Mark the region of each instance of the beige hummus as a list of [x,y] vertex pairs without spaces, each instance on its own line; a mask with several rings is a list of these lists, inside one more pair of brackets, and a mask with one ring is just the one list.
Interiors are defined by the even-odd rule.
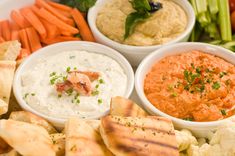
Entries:
[[125,40],[123,37],[125,33],[125,22],[127,15],[134,11],[131,4],[126,0],[112,0],[104,6],[98,14],[96,23],[98,28],[104,35],[113,40],[117,42],[126,44],[131,45],[141,46],[156,45],[165,43],[175,38],[179,35],[186,29],[187,23],[187,16],[184,10],[177,4],[171,0],[159,0],[159,2],[163,4],[163,8],[156,12],[149,18],[144,22],[137,25],[134,31],[134,33]]

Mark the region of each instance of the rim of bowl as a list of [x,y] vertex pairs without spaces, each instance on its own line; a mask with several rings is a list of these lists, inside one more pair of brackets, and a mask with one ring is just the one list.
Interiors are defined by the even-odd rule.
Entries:
[[[102,33],[99,30],[96,25],[96,18],[99,11],[98,9],[97,11],[97,5],[101,5],[102,6],[106,4],[104,3],[108,0],[100,0],[96,2],[96,3],[93,7],[89,9],[88,14],[88,22],[90,27],[94,34],[96,34],[105,42],[113,45],[116,47],[120,47],[133,49],[133,54],[134,53],[136,53],[135,50],[135,49],[142,50],[146,50],[146,49],[150,50],[162,47],[163,46],[171,44],[178,42],[184,38],[191,33],[191,32],[194,27],[196,18],[195,19],[195,14],[193,8],[190,3],[186,0],[181,0],[177,2],[174,3],[176,3],[182,7],[182,8],[185,12],[187,16],[188,22],[188,24],[184,32],[172,40],[170,40],[170,41],[160,45],[141,46],[136,46],[132,45],[122,44],[111,39],[107,37]],[[144,51],[139,51],[139,53],[144,53]],[[126,50],[126,53],[132,53],[132,52],[127,52]],[[187,9],[187,10],[183,8],[186,7]],[[98,7],[99,8],[101,6],[98,6]],[[102,4],[103,2],[104,4]]]
[[[125,57],[115,50],[111,48],[101,44],[91,42],[83,41],[66,41],[68,42],[63,42],[47,46],[38,50],[25,59],[20,65],[17,69],[14,76],[13,85],[13,92],[15,96],[17,101],[22,108],[26,110],[44,118],[50,121],[51,122],[55,122],[59,124],[60,124],[64,123],[67,119],[62,118],[58,118],[50,116],[47,115],[36,110],[30,106],[25,102],[22,97],[20,83],[21,79],[21,75],[24,70],[25,66],[27,66],[32,60],[36,60],[43,56],[42,53],[46,53],[47,49],[48,49],[59,46],[63,46],[78,45],[82,46],[86,45],[99,47],[103,49],[106,49],[110,53],[114,54],[114,56],[110,56],[107,52],[106,54],[95,51],[91,53],[96,53],[105,55],[112,58],[113,59],[118,63],[120,64],[127,76],[128,83],[124,97],[128,98],[131,94],[134,88],[134,73],[132,68],[130,64],[126,59]],[[109,108],[107,111],[100,115],[90,117],[85,119],[97,119],[108,114],[110,110]],[[86,49],[85,47],[84,50]]]
[[[235,53],[234,53],[231,51],[222,47],[205,43],[195,42],[180,42],[182,43],[178,43],[163,47],[159,49],[154,51],[145,58],[144,59],[140,64],[136,71],[135,76],[135,89],[139,98],[141,99],[142,103],[142,104],[146,109],[151,111],[153,113],[151,114],[159,115],[163,117],[166,117],[170,119],[177,124],[182,125],[187,125],[191,127],[208,126],[208,127],[215,126],[219,125],[229,120],[229,119],[233,119],[235,116],[235,115],[231,116],[231,117],[220,120],[215,121],[199,122],[192,121],[188,121],[174,117],[163,112],[157,108],[152,105],[145,95],[144,91],[143,90],[143,86],[140,85],[141,78],[147,76],[145,75],[141,75],[143,71],[143,69],[146,65],[150,65],[149,60],[156,55],[161,54],[159,53],[164,53],[169,49],[180,47],[182,48],[187,46],[188,47],[193,45],[194,46],[209,47],[214,49],[219,50],[228,55],[229,55],[235,59]],[[150,68],[154,65],[152,64]],[[163,56],[160,60],[163,58],[164,58]],[[217,56],[216,53],[215,56]],[[155,64],[157,62],[156,60]]]

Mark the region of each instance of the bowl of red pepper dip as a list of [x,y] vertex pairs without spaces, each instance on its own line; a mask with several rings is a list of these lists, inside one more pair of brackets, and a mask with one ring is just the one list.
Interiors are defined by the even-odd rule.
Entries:
[[137,70],[135,80],[136,90],[146,110],[152,114],[157,115],[164,116],[172,119],[176,126],[182,128],[188,128],[193,131],[196,129],[204,129],[206,128],[211,129],[215,128],[227,119],[233,118],[235,114],[235,54],[223,48],[207,44],[199,43],[180,43],[165,47],[154,52],[144,59]]

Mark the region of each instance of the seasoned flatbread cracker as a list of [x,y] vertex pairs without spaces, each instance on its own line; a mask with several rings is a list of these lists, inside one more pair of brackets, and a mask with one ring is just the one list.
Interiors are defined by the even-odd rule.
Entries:
[[132,101],[128,99],[122,97],[116,96],[118,97],[114,97],[111,99],[110,110],[110,115],[125,116],[123,117],[134,116],[139,116],[139,117],[143,116],[147,116],[147,114],[142,108]]
[[23,111],[16,111],[11,113],[9,118],[13,120],[26,122],[29,123],[44,127],[48,132],[49,134],[56,133],[57,133],[56,129],[47,121],[44,119],[29,112]]
[[0,137],[0,156],[1,156],[1,154],[8,153],[11,149],[11,147]]
[[55,134],[50,134],[50,136],[53,142],[53,147],[56,152],[56,156],[64,156],[65,154],[65,134],[61,133],[53,133]]
[[14,75],[16,62],[14,61],[0,61],[0,115],[5,114],[8,110],[9,101],[12,85],[12,83]]
[[27,156],[55,156],[55,152],[53,148],[53,144],[51,139],[48,133],[43,127],[23,122],[11,120],[0,120],[0,137],[5,141],[18,152],[22,155]]
[[130,117],[110,116],[106,116],[101,119],[100,133],[106,145],[109,149],[114,155],[123,156],[178,156],[179,154],[176,139],[172,122],[168,119],[160,117],[152,116],[144,117],[138,118],[140,117]]
[[70,118],[67,122],[65,126],[66,144],[65,150],[66,152],[66,156],[113,156],[110,152],[106,147],[103,142],[100,135],[88,124],[83,120],[75,118]]
[[0,44],[0,60],[8,60],[15,61],[20,52],[21,48],[21,45],[19,41],[15,40],[16,41],[10,41],[4,42]]
[[12,149],[11,150],[5,153],[1,154],[0,155],[1,156],[20,156],[18,152],[16,150]]

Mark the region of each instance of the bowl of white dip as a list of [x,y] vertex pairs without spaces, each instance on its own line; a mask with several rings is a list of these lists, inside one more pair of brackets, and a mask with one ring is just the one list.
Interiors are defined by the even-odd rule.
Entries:
[[129,14],[135,11],[131,4],[128,0],[100,0],[88,11],[88,22],[91,29],[95,38],[98,42],[113,48],[117,50],[123,54],[130,62],[134,66],[138,66],[142,59],[153,51],[160,48],[163,45],[168,45],[174,43],[180,42],[187,41],[193,29],[195,22],[195,16],[194,11],[190,3],[186,0],[158,0],[162,5],[162,9],[151,14],[151,16],[143,22],[137,25],[133,31],[132,35],[125,39],[124,37],[125,31],[125,22]]
[[34,53],[23,62],[16,71],[13,87],[15,97],[22,108],[48,120],[57,127],[63,127],[66,119],[73,116],[86,119],[97,119],[109,113],[110,99],[114,96],[120,96],[129,97],[134,87],[134,74],[130,64],[128,62],[123,56],[116,51],[103,45],[89,42],[74,42],[67,42],[55,44],[41,49]]

